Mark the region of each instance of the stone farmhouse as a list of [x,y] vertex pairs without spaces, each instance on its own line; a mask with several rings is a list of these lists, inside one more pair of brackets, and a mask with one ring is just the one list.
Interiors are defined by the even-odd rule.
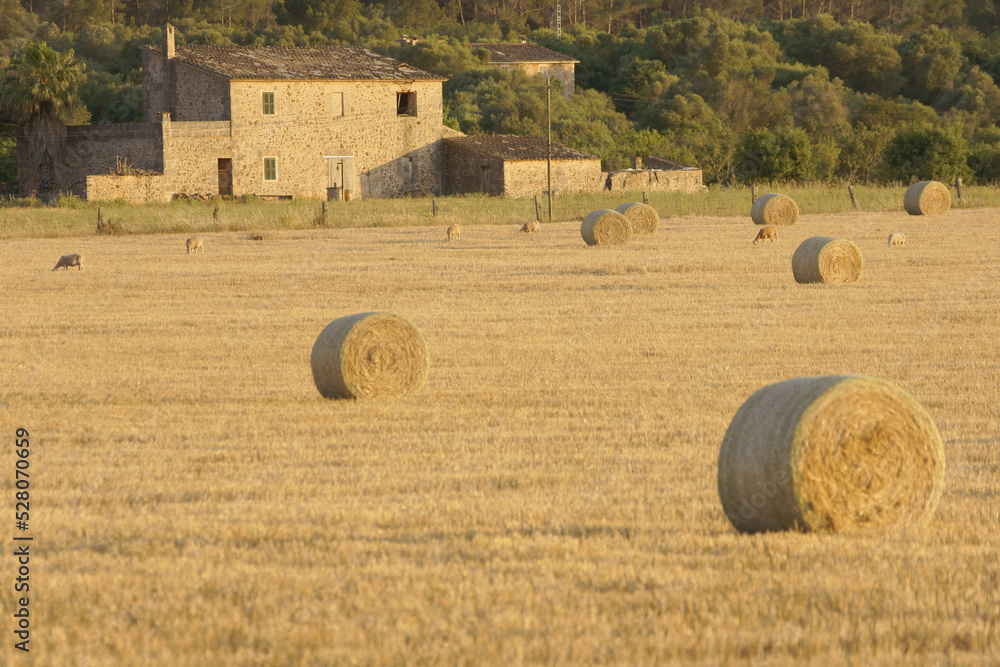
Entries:
[[[173,25],[165,26],[163,43],[143,50],[143,122],[69,127],[65,151],[54,174],[58,189],[93,200],[124,199],[131,202],[168,200],[177,195],[252,195],[280,198],[297,196],[324,198],[334,191],[358,197],[392,197],[417,192],[439,192],[445,137],[462,135],[442,124],[442,84],[445,79],[360,47],[253,47],[175,46]],[[23,141],[18,146],[20,192],[37,190],[38,183]]]
[[510,70],[519,69],[530,75],[540,75],[560,80],[563,94],[566,98],[572,96],[575,90],[575,66],[579,61],[536,44],[530,44],[522,37],[520,43],[473,43],[469,46],[474,50],[482,48],[490,53],[490,65]]

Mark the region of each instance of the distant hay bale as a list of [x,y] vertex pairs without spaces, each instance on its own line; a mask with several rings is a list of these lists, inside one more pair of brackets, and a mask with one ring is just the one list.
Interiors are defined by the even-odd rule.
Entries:
[[756,225],[792,225],[797,222],[799,213],[796,203],[789,196],[773,193],[760,195],[753,203],[751,210],[751,218]]
[[849,240],[826,237],[811,237],[802,242],[794,252],[792,260],[793,276],[798,283],[846,283],[859,281],[863,270],[863,259],[859,248]]
[[315,341],[311,355],[311,364],[314,381],[321,395],[327,398],[392,398],[416,391],[425,383],[429,368],[429,356],[425,341],[414,325],[401,316],[386,312],[371,312],[342,317],[328,324]]
[[635,202],[630,202],[619,205],[615,210],[627,217],[632,225],[634,234],[653,234],[658,230],[659,220],[658,212],[651,206],[646,204]]
[[928,523],[939,502],[944,482],[945,462],[942,439],[931,417],[909,393],[882,379],[860,376],[830,376],[789,379],[757,390],[737,411],[723,439],[718,462],[718,488],[723,508],[734,527],[743,533],[795,529],[818,532],[881,531]]
[[935,181],[923,181],[912,184],[906,191],[904,197],[904,209],[911,215],[936,215],[945,213],[949,210],[951,201],[949,189],[942,183]]
[[606,209],[601,209],[590,212],[583,220],[581,226],[581,234],[587,245],[623,245],[629,243],[633,234],[633,228],[628,218],[619,212]]

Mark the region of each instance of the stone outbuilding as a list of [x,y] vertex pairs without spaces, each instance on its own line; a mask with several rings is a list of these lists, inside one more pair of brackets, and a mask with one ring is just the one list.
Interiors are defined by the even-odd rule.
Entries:
[[528,43],[522,38],[521,43],[470,43],[472,50],[484,49],[490,53],[490,65],[510,70],[519,69],[530,75],[540,75],[561,81],[562,94],[566,97],[571,97],[575,90],[575,66],[579,61],[557,52],[533,43]]
[[[527,197],[547,191],[547,140],[541,137],[518,135],[473,135],[445,139],[445,172],[443,178],[443,194],[481,193],[514,197]],[[570,193],[595,192],[602,188],[606,175],[602,172],[599,158],[553,142],[551,148],[551,173],[553,193]]]
[[[355,197],[387,197],[440,190],[445,137],[462,135],[443,125],[442,78],[361,47],[257,47],[175,46],[173,25],[166,25],[162,45],[143,48],[143,122],[69,127],[64,154],[58,160],[55,178],[59,191],[75,193],[89,199],[168,200],[177,195],[210,195],[327,198],[329,188],[352,192]],[[39,186],[23,140],[18,145],[18,169],[21,192],[31,192]]]

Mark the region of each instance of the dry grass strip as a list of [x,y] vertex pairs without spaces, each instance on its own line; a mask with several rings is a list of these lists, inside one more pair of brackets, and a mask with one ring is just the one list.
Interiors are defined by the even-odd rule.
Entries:
[[622,245],[630,243],[633,233],[633,228],[628,218],[618,212],[607,209],[598,209],[590,213],[583,219],[581,227],[581,234],[587,245]]
[[911,215],[939,215],[948,211],[951,203],[950,193],[946,185],[936,181],[922,181],[913,184],[906,191],[904,195],[904,209]]
[[632,225],[634,234],[653,234],[658,230],[659,222],[659,216],[655,209],[650,205],[637,202],[628,202],[618,206],[615,210],[627,217]]
[[812,237],[803,241],[794,252],[792,260],[793,275],[797,283],[847,283],[859,281],[863,271],[863,259],[859,248],[851,241],[844,239],[836,239],[829,237]]
[[405,318],[388,312],[372,312],[341,317],[327,325],[315,341],[311,355],[311,366],[316,387],[324,398],[388,398],[401,396],[419,390],[426,381],[430,363],[426,343],[417,328]]
[[799,212],[796,203],[789,196],[773,193],[762,195],[755,200],[751,209],[751,218],[756,225],[794,225],[798,220]]
[[754,532],[797,529],[818,532],[881,531],[929,523],[939,501],[944,483],[945,463],[942,439],[931,417],[909,393],[886,381],[866,376],[826,376],[791,379],[767,386],[754,393],[737,411],[724,437],[719,457],[718,486],[723,508],[733,525],[742,532]]

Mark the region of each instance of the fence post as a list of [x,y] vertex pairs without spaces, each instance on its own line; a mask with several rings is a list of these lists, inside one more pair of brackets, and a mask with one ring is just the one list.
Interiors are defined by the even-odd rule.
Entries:
[[328,202],[324,200],[321,204],[321,225],[326,226],[328,219]]
[[648,193],[647,191],[643,191],[643,204],[649,205],[649,200]]
[[103,208],[98,206],[97,217],[97,232],[100,233],[103,231],[103,225],[104,221],[103,214]]
[[540,204],[539,199],[537,193],[534,197],[535,213],[535,220],[541,220],[540,211]]
[[219,207],[217,204],[214,208],[213,215],[213,219],[217,220],[219,215]]
[[955,182],[959,203],[962,203],[963,198],[962,187],[962,179],[960,176],[956,178]]
[[436,216],[436,199],[432,199],[432,216]]
[[751,191],[752,203],[756,201],[757,197],[757,193],[756,184],[752,182],[751,187]]
[[853,184],[848,184],[848,190],[853,207],[855,210],[859,210],[859,206],[857,201],[856,196],[855,190]]

